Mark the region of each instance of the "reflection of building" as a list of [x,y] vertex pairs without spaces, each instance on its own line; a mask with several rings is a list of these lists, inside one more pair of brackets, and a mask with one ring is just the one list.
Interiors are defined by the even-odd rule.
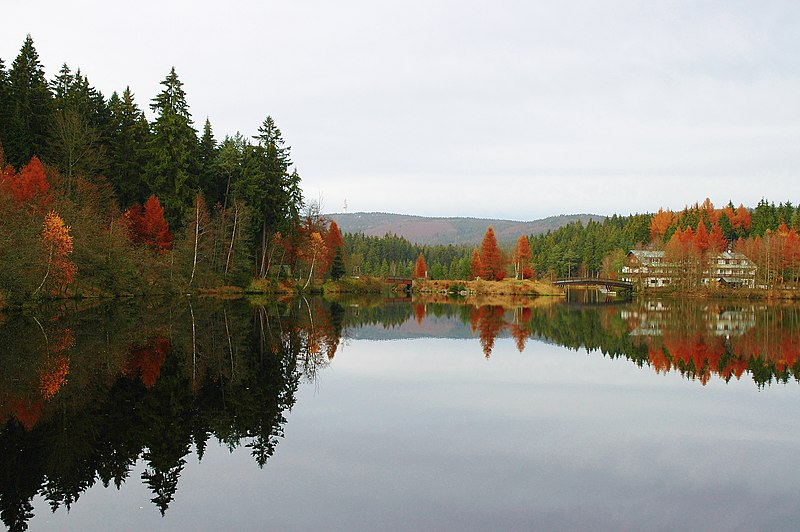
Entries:
[[[687,316],[675,310],[671,310],[660,302],[648,302],[645,306],[635,309],[626,309],[622,311],[620,317],[628,323],[631,336],[665,336],[686,329],[687,325]],[[755,307],[751,306],[723,309],[705,308],[699,317],[701,321],[696,322],[695,326],[700,326],[694,331],[699,331],[704,328],[710,335],[731,337],[740,336],[756,326]]]
[[[643,288],[652,288],[669,286],[675,283],[686,270],[685,266],[676,262],[665,260],[665,251],[632,250],[628,253],[626,264],[622,269],[622,280],[636,284]],[[717,283],[724,286],[741,286],[751,288],[755,287],[756,266],[744,255],[740,253],[727,251],[710,255],[707,264],[703,265],[700,280],[705,286]]]

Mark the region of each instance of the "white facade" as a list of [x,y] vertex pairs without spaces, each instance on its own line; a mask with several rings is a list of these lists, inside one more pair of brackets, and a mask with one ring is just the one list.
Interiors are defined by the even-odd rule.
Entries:
[[[639,250],[633,250],[628,253],[627,263],[622,270],[622,280],[631,282],[645,288],[657,288],[669,286],[679,280],[682,271],[680,265],[666,261],[664,251]],[[704,286],[717,283],[727,286],[738,286],[753,288],[755,284],[756,266],[747,257],[740,253],[726,251],[721,253],[710,255],[708,263],[703,266],[701,281]]]

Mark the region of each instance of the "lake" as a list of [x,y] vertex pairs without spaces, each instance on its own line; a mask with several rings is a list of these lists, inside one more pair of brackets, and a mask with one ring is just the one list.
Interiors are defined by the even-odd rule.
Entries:
[[800,439],[800,307],[757,302],[649,300],[598,303],[596,298],[480,301],[343,299],[237,300],[186,298],[168,301],[139,299],[87,304],[60,304],[22,313],[0,313],[0,516],[8,529],[55,530],[523,530],[542,529],[645,530],[796,530],[799,517]]

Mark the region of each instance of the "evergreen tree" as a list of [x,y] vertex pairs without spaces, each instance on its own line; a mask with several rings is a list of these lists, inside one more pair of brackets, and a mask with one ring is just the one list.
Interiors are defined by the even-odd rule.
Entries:
[[20,167],[29,161],[33,155],[40,155],[44,152],[52,116],[52,96],[31,37],[27,35],[19,54],[13,63],[9,75],[9,120],[8,129],[3,140],[8,162],[16,167]]
[[153,134],[150,146],[150,157],[147,172],[150,188],[162,201],[167,218],[172,226],[179,226],[192,204],[194,193],[198,187],[198,139],[192,124],[183,84],[178,78],[174,66],[161,84],[164,88],[161,93],[154,98],[150,107],[158,115],[153,125]]
[[232,185],[235,185],[242,173],[243,156],[245,147],[247,143],[243,136],[238,132],[233,136],[226,136],[219,147],[215,162],[215,173],[220,176],[220,184],[223,191],[222,200],[223,210],[227,210],[227,208],[230,203],[229,199],[232,189]]
[[8,71],[6,70],[4,61],[0,57],[0,147],[3,146],[8,133],[10,117],[10,84]]
[[299,187],[299,176],[295,171],[291,175],[287,172],[291,165],[290,151],[272,118],[268,116],[259,129],[259,135],[254,137],[259,143],[254,146],[246,146],[243,159],[242,174],[236,185],[236,191],[250,206],[253,212],[252,227],[252,235],[260,235],[256,247],[256,254],[259,273],[262,277],[266,275],[267,250],[271,235],[277,231],[284,231],[298,224],[302,200]]
[[109,147],[110,163],[108,177],[115,188],[120,205],[125,208],[137,202],[143,203],[149,191],[144,179],[148,156],[147,148],[150,140],[150,130],[146,118],[135,102],[130,88],[126,86],[121,99],[115,92],[108,102],[111,113],[111,125],[109,137]]
[[343,246],[338,246],[335,250],[330,273],[332,279],[337,280],[344,276],[346,271],[343,256]]
[[203,131],[199,145],[199,159],[200,173],[199,180],[200,188],[207,199],[208,204],[212,206],[218,203],[223,203],[226,183],[218,178],[217,169],[217,162],[218,148],[209,119],[207,118],[204,124]]

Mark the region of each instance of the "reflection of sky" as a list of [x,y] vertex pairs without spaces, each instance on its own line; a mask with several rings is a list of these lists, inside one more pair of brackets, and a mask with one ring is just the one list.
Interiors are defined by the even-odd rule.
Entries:
[[[477,340],[422,339],[385,342],[350,340],[315,383],[303,385],[286,427],[286,436],[264,469],[259,470],[245,448],[232,452],[211,443],[200,468],[190,456],[174,501],[163,520],[134,471],[122,491],[94,489],[84,494],[67,519],[62,509],[54,517],[39,503],[33,528],[62,527],[133,529],[351,530],[668,529],[793,529],[800,515],[797,498],[800,422],[796,415],[798,385],[774,385],[760,391],[748,380],[726,384],[717,378],[704,386],[675,374],[661,375],[627,362],[531,341],[523,353],[517,352],[511,339],[498,339],[492,357],[486,361]],[[114,524],[86,521],[104,506]]]

